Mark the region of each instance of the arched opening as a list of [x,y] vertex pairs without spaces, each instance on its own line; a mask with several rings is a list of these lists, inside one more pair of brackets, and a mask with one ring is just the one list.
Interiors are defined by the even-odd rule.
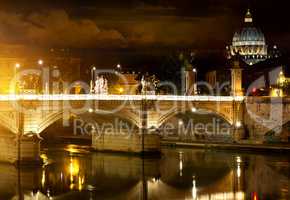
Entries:
[[0,122],[0,135],[15,135],[17,131],[16,127],[12,127],[7,124],[3,123]]
[[231,136],[231,125],[229,121],[222,116],[218,114],[208,110],[200,109],[192,108],[194,109],[183,112],[175,112],[167,116],[167,118],[163,119],[162,123],[159,128],[163,139],[168,140],[189,141],[187,142],[194,141],[205,141],[224,142],[232,139]]
[[134,131],[138,129],[137,121],[132,121],[134,117],[125,115],[120,113],[106,114],[101,114],[93,112],[90,109],[88,112],[78,115],[72,115],[66,116],[62,113],[58,113],[48,119],[44,121],[40,127],[39,131],[42,138],[44,138],[44,143],[59,143],[57,142],[66,143],[77,143],[86,144],[91,143],[91,138],[93,130],[99,133],[105,133],[115,134],[119,132],[125,133],[127,132]]
[[16,129],[18,129],[16,125],[16,122],[13,117],[8,116],[8,114],[1,114],[0,117],[0,133],[3,134],[16,134],[18,130]]

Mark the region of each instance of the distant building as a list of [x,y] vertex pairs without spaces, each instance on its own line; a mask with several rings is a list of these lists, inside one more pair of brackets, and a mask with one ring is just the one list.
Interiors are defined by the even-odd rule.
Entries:
[[[290,72],[288,67],[290,64],[290,59],[286,56],[281,54],[276,45],[269,49],[266,43],[264,35],[260,29],[254,27],[252,16],[248,9],[244,21],[245,24],[241,31],[235,33],[233,38],[232,45],[227,48],[227,58],[222,60],[222,59],[212,62],[212,66],[208,67],[205,76],[206,81],[211,85],[214,91],[220,91],[220,94],[229,94],[229,90],[226,85],[227,82],[231,82],[230,69],[233,65],[232,64],[234,58],[239,59],[240,66],[242,69],[242,82],[243,92],[245,95],[256,96],[281,96],[290,95],[290,78]],[[218,89],[223,85],[224,83],[223,90]]]
[[109,93],[112,94],[119,94],[134,95],[138,93],[138,91],[139,81],[137,80],[138,76],[138,74],[134,72],[117,72],[120,73],[116,75],[117,77],[117,79],[115,83],[110,85]]
[[239,54],[245,62],[249,65],[253,65],[257,63],[273,57],[278,57],[280,54],[276,45],[273,46],[273,48],[269,49],[264,35],[261,29],[255,27],[253,21],[252,15],[250,11],[251,10],[248,10],[245,16],[244,21],[244,25],[241,30],[235,32],[232,40],[232,44],[228,47],[227,48],[228,54],[228,58],[230,58],[235,55]]
[[[113,94],[130,95],[142,94],[142,88],[143,86],[143,92],[146,91],[146,94],[155,94],[159,80],[155,75],[151,75],[147,72],[135,72],[132,68],[126,67],[124,68],[120,66],[122,65],[117,65],[117,67],[115,70],[115,74],[109,74],[104,73],[104,76],[107,78],[108,82],[109,90],[109,94]],[[142,79],[147,83],[142,86]],[[158,91],[159,93],[162,91]],[[146,84],[146,88],[145,87]]]
[[250,67],[245,67],[243,71],[243,85],[246,91],[247,95],[260,96],[268,95],[273,96],[283,96],[290,95],[289,87],[290,85],[290,81],[288,77],[290,77],[290,72],[288,67],[290,64],[290,60],[286,57],[280,57],[276,58],[272,58],[258,63]]
[[[48,92],[61,93],[65,92],[61,85],[65,82],[69,84],[76,80],[79,80],[80,74],[80,66],[81,62],[79,58],[66,53],[64,52],[68,50],[61,50],[51,49],[47,52],[40,51],[34,52],[27,52],[25,47],[4,46],[0,53],[0,94],[17,93],[41,93]],[[43,80],[43,73],[47,73],[46,80]],[[15,78],[18,73],[22,73],[21,77]],[[34,72],[28,71],[26,70],[34,70]],[[59,82],[59,84],[53,84],[54,83]],[[54,87],[60,87],[57,89]],[[47,83],[43,82],[47,81]]]

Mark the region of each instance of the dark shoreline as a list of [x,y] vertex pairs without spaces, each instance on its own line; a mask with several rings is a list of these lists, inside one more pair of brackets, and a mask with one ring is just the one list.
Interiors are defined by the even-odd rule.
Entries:
[[[207,142],[185,142],[164,140],[162,141],[161,142],[161,147],[186,148],[210,149],[217,150],[230,150],[246,152],[252,151],[257,152],[278,153],[283,153],[281,152],[290,153],[290,144],[271,144],[237,143],[229,143]],[[77,138],[59,138],[50,142],[46,142],[44,141],[42,146],[45,146],[53,144],[72,144],[90,146],[91,144],[91,139],[89,138],[81,138],[83,139]]]
[[251,151],[258,152],[264,152],[279,153],[283,152],[290,153],[290,145],[280,144],[281,145],[275,144],[251,144],[231,143],[208,143],[194,142],[186,143],[188,142],[170,141],[163,141],[162,140],[161,145],[167,147],[188,148],[196,148],[201,149],[201,148],[205,149],[224,150],[228,150],[243,151],[247,152]]

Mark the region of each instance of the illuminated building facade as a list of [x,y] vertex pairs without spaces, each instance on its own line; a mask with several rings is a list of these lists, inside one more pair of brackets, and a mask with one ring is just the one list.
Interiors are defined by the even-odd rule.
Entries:
[[[38,94],[47,92],[54,93],[63,93],[64,91],[61,85],[65,82],[69,84],[76,80],[78,80],[80,75],[80,65],[81,63],[79,58],[68,55],[64,55],[63,51],[59,52],[55,49],[48,52],[30,52],[20,48],[10,47],[4,47],[5,51],[0,51],[0,94],[17,93],[36,93]],[[42,80],[45,76],[47,80]],[[19,77],[15,76],[19,73]],[[59,82],[59,84],[55,83]]]
[[138,80],[137,81],[138,74],[134,72],[127,72],[125,73],[121,73],[117,76],[117,80],[114,85],[112,83],[110,89],[111,87],[110,93],[113,94],[119,94],[132,95],[137,94],[138,87],[140,84]]

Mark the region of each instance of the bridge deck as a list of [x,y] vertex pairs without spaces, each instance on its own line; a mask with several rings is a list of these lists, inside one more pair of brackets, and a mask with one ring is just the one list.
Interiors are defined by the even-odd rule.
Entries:
[[245,97],[243,96],[190,96],[168,95],[105,95],[85,94],[81,94],[77,95],[73,94],[66,94],[44,95],[35,95],[27,94],[15,95],[11,94],[13,95],[0,95],[0,101],[6,101],[29,100],[49,101],[70,100],[72,101],[77,100],[96,100],[125,101],[135,101],[146,100],[169,101],[214,101],[212,102],[221,101],[243,101]]

